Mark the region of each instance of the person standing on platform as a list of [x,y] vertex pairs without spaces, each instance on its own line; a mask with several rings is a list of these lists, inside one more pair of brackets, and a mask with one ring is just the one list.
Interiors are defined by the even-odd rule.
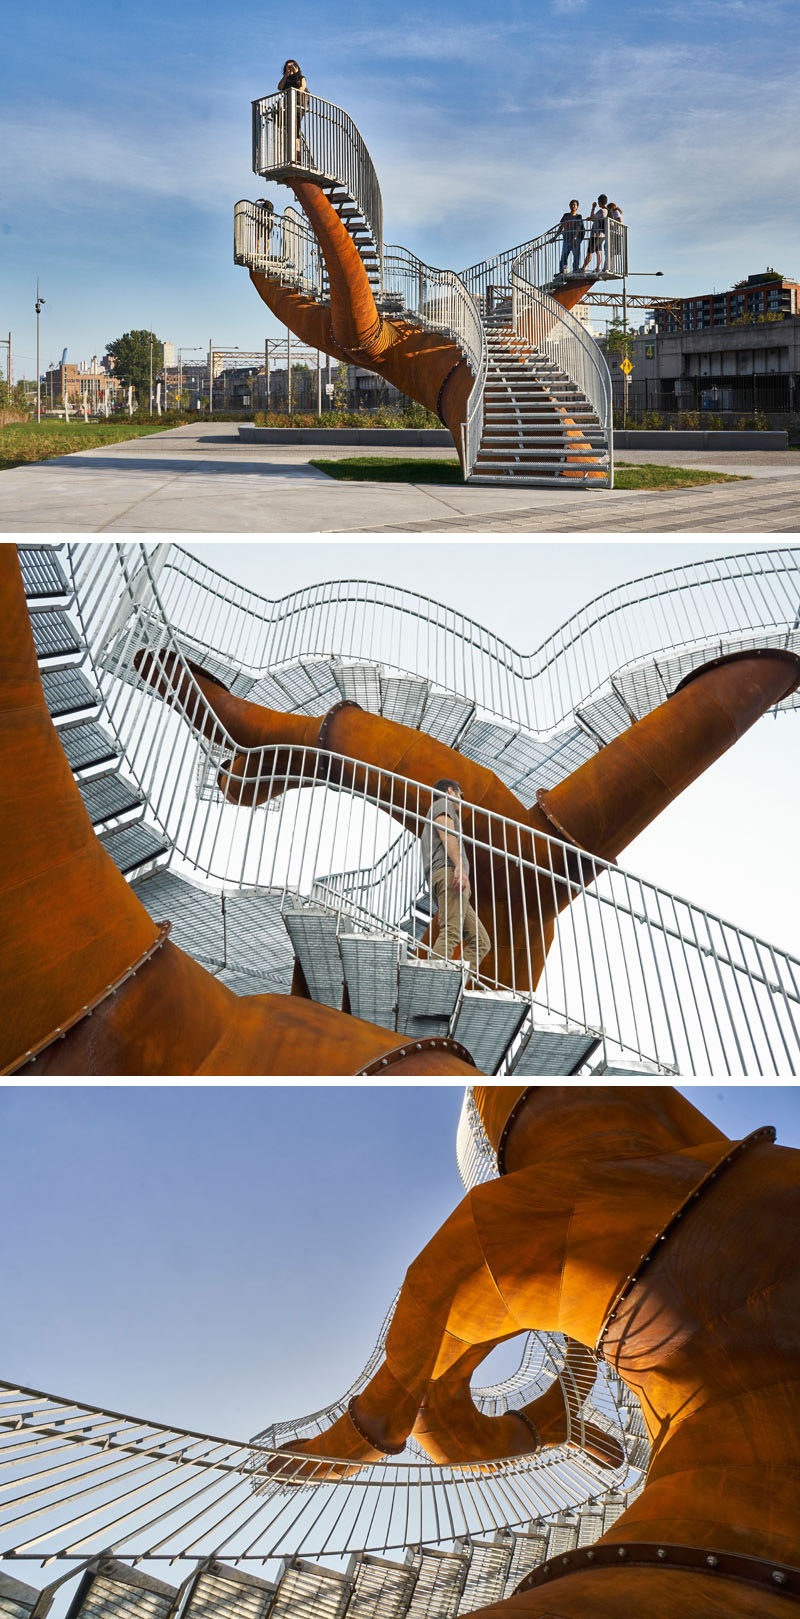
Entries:
[[573,198],[569,205],[569,211],[563,214],[559,223],[562,241],[561,258],[559,268],[560,276],[568,273],[567,266],[571,255],[573,262],[573,273],[580,273],[580,252],[583,239],[584,225],[583,217],[579,211],[579,201]]

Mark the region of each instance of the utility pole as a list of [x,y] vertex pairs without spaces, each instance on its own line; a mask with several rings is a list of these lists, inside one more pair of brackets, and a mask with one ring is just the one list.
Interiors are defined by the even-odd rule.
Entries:
[[209,415],[211,416],[213,409],[213,365],[214,357],[213,340],[209,340]]
[[269,339],[265,338],[264,350],[265,362],[265,414],[269,413]]
[[317,415],[321,417],[322,411],[322,382],[321,359],[321,355],[319,350],[317,350]]
[[39,287],[39,280],[37,276],[35,308],[36,312],[36,345],[37,399],[37,422],[41,422],[41,387],[40,364],[40,315],[45,299],[40,296]]
[[[626,275],[623,273],[622,304],[623,326],[623,348],[625,360],[628,361],[627,332],[627,292]],[[624,373],[623,398],[623,429],[627,426],[629,394],[629,374],[627,369]]]
[[153,332],[151,327],[150,336],[150,352],[149,375],[149,414],[152,415],[153,411]]
[[291,418],[293,412],[292,389],[291,358],[291,331],[287,326],[287,385],[288,413]]

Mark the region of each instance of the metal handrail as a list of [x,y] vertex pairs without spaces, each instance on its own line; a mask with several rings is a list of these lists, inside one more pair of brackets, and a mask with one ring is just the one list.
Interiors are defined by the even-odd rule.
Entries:
[[[428,814],[430,789],[395,771],[361,765],[357,782],[350,761],[315,747],[240,749],[216,719],[196,686],[159,595],[159,585],[141,548],[77,546],[70,547],[76,597],[98,684],[131,772],[147,797],[172,849],[171,863],[229,891],[268,889],[323,904],[342,930],[373,929],[405,939],[402,924],[422,884],[418,834]],[[473,874],[473,903],[495,947],[502,945],[507,925],[495,896],[513,898],[515,941],[525,984],[513,962],[505,979],[480,971],[478,983],[517,996],[527,1019],[522,1037],[548,1019],[602,1034],[605,1060],[632,1059],[660,1072],[796,1073],[800,1067],[800,962],[749,932],[608,862],[586,855],[580,876],[574,873],[571,847],[541,833],[537,857],[528,826],[465,804],[468,825],[482,814],[487,832],[464,837],[470,868],[493,873],[487,888]],[[159,656],[166,647],[186,672],[187,700],[166,708],[132,670],[133,652],[149,649]],[[242,756],[244,774],[238,803],[194,794],[198,758],[217,759],[220,752]],[[550,951],[535,896],[544,883],[563,910]],[[120,620],[120,589],[128,591],[132,614],[108,648],[104,631]],[[397,820],[406,828],[402,861],[383,859],[397,838]],[[249,794],[279,805],[270,817],[250,806]],[[531,989],[533,963],[545,965]],[[341,872],[371,874],[343,881]]]
[[449,335],[460,347],[472,370],[473,382],[462,427],[462,463],[465,476],[469,477],[478,454],[483,416],[483,402],[488,363],[488,354],[484,328],[477,304],[459,277],[452,271],[434,268],[424,263],[408,250],[398,245],[387,245],[384,258],[384,291],[400,296],[403,303],[403,314],[410,314],[426,328]]
[[265,204],[241,200],[234,207],[234,259],[236,263],[266,274],[314,297],[321,297],[323,284],[323,259],[315,236],[296,211],[288,206],[283,215],[276,214]]
[[[493,1463],[446,1465],[411,1456],[362,1464],[353,1478],[344,1476],[336,1458],[310,1459],[297,1489],[298,1457],[286,1449],[182,1429],[0,1381],[0,1472],[10,1490],[0,1511],[0,1558],[44,1566],[54,1559],[79,1566],[98,1554],[125,1560],[170,1563],[202,1557],[273,1566],[292,1556],[339,1558],[357,1553],[404,1554],[408,1546],[449,1546],[574,1509],[640,1482],[641,1461],[630,1462],[627,1434],[619,1423],[623,1460],[614,1468],[581,1451],[576,1437],[555,1447]],[[601,1364],[594,1389],[579,1386],[571,1404],[579,1422],[589,1413],[598,1425],[619,1406],[610,1372]]]
[[364,140],[349,114],[335,104],[304,91],[289,89],[253,101],[253,170],[264,178],[283,179],[296,178],[341,185],[357,205],[368,226],[381,263],[383,255],[383,207],[378,178]]
[[[273,600],[232,580],[172,543],[159,583],[167,617],[186,645],[197,647],[197,656],[216,656],[233,672],[252,678],[297,662],[337,657],[380,661],[382,667],[428,680],[434,688],[474,704],[477,711],[539,736],[574,721],[575,712],[613,688],[628,671],[652,670],[654,689],[664,697],[672,658],[681,658],[681,673],[688,672],[693,658],[714,656],[737,647],[772,644],[800,651],[800,546],[778,546],[670,567],[612,587],[574,613],[533,651],[523,651],[467,615],[414,590],[369,579],[326,580]],[[800,693],[782,706],[800,705]],[[631,703],[626,687],[621,704]]]
[[[513,262],[510,273],[512,293],[512,323],[516,337],[533,351],[542,354],[568,376],[579,392],[588,400],[598,419],[604,438],[609,487],[613,487],[613,414],[611,378],[606,360],[596,341],[577,318],[535,284],[536,264],[531,254],[525,254]],[[563,406],[565,415],[569,415],[569,406]]]
[[[561,273],[561,264],[563,245],[561,222],[535,237],[461,270],[459,276],[474,296],[491,303],[493,294],[507,294],[511,287],[511,270],[516,261],[524,257],[530,264],[532,284],[539,288],[551,286]],[[602,261],[609,276],[620,277],[627,274],[627,227],[622,222],[608,218],[605,223],[602,236]],[[587,251],[591,237],[591,222],[587,216],[582,243]]]

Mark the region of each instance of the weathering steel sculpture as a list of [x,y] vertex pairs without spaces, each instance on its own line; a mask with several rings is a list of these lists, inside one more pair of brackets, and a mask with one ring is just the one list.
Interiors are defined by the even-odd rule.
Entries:
[[800,1495],[795,1487],[800,1459],[800,1281],[795,1242],[800,1216],[800,1153],[776,1145],[769,1127],[732,1142],[673,1088],[515,1087],[476,1088],[475,1101],[497,1156],[501,1177],[473,1188],[410,1267],[387,1333],[384,1362],[344,1415],[319,1436],[298,1442],[297,1484],[304,1482],[315,1457],[340,1457],[343,1473],[402,1449],[410,1433],[436,1461],[465,1462],[518,1454],[547,1443],[563,1438],[545,1398],[520,1412],[491,1417],[477,1412],[469,1392],[472,1373],[497,1344],[529,1329],[563,1332],[578,1346],[595,1346],[640,1400],[653,1450],[645,1488],[609,1532],[592,1545],[553,1559],[529,1575],[511,1598],[480,1611],[486,1619],[621,1619],[632,1612],[646,1619],[773,1619],[800,1597]]
[[414,1041],[321,1006],[280,995],[239,997],[168,940],[169,922],[156,926],[96,836],[45,703],[15,546],[0,545],[0,822],[0,1070],[30,1075],[329,1074],[356,1072],[384,1062],[399,1073],[467,1076],[475,1071],[453,1040]]
[[[355,786],[413,832],[421,831],[420,816],[429,810],[435,782],[446,777],[460,781],[463,790],[462,829],[469,854],[477,908],[491,899],[492,954],[481,966],[487,976],[522,989],[536,987],[554,936],[557,917],[571,902],[576,872],[588,883],[594,876],[593,859],[612,861],[653,819],[761,716],[800,684],[800,657],[781,649],[732,653],[694,670],[665,702],[635,723],[554,788],[539,791],[530,810],[491,771],[429,735],[364,710],[351,700],[338,703],[325,715],[313,717],[277,711],[232,695],[218,678],[173,653],[142,650],[133,657],[139,673],[167,703],[178,706],[199,733],[213,734],[218,721],[242,751],[224,760],[217,779],[224,797],[237,804],[263,804],[288,781],[297,786],[317,780],[309,750],[322,748],[334,755],[337,786]],[[417,799],[407,807],[398,800],[389,774],[398,773],[423,785]],[[435,919],[425,943],[436,940]]]

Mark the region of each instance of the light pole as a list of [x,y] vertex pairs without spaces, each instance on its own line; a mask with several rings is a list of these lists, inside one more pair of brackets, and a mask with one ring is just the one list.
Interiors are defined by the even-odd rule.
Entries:
[[37,276],[35,309],[36,313],[36,359],[37,381],[37,422],[41,422],[41,386],[40,363],[40,314],[46,300],[40,296],[39,287],[39,280]]
[[153,409],[153,333],[151,328],[150,335],[149,385],[149,413],[152,417]]

